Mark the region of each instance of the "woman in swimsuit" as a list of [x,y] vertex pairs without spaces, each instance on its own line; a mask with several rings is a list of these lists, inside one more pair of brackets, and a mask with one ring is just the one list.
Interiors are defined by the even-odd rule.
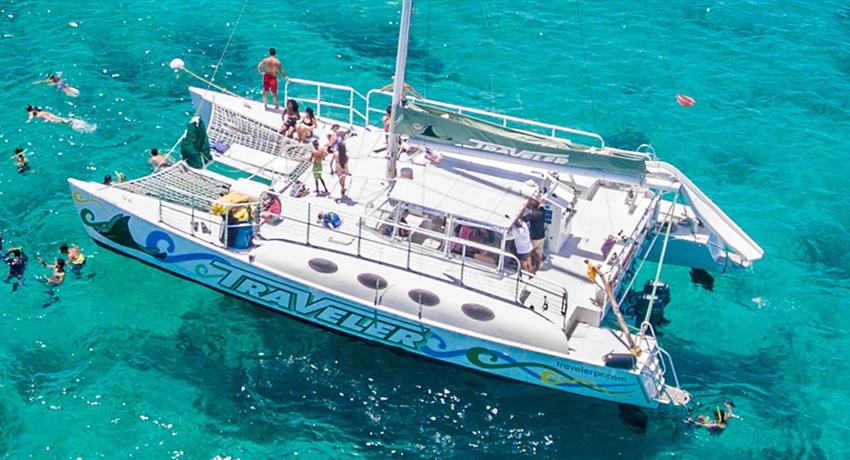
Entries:
[[27,123],[31,122],[35,118],[40,118],[48,122],[70,124],[72,120],[63,118],[46,111],[43,111],[36,107],[28,105],[26,109],[28,113],[28,118]]
[[335,164],[334,171],[339,177],[339,183],[341,187],[341,195],[346,197],[345,178],[349,175],[347,150],[343,139],[339,140],[336,146],[336,152],[333,159]]
[[79,90],[69,85],[61,79],[61,72],[58,72],[54,75],[49,75],[46,80],[42,80],[34,82],[33,84],[39,84],[46,83],[54,85],[58,89],[63,91],[67,96],[71,97],[75,97],[79,96]]
[[57,258],[52,265],[47,263],[44,259],[38,258],[38,261],[45,267],[53,269],[53,274],[49,277],[45,279],[47,283],[53,286],[57,286],[63,283],[65,276],[65,265],[66,263],[64,259]]
[[303,142],[313,135],[313,130],[318,127],[318,122],[315,116],[312,108],[305,108],[305,114],[302,118],[300,123],[297,124],[296,131],[299,142]]
[[297,103],[294,99],[288,99],[285,109],[282,115],[283,121],[283,125],[279,131],[279,133],[291,138],[296,131],[296,127],[300,118],[299,107]]

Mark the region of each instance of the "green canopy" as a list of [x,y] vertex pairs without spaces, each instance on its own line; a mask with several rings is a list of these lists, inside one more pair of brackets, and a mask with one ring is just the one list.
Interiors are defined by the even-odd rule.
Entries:
[[181,144],[180,148],[182,157],[190,167],[197,168],[202,168],[212,160],[209,141],[203,121],[199,117],[189,122],[187,126],[186,135]]
[[591,152],[589,147],[570,143],[564,140],[532,134],[505,127],[468,116],[427,106],[421,106],[408,103],[404,108],[393,112],[393,123],[398,134],[407,135],[414,139],[447,145],[525,160],[632,175],[642,176],[645,172],[645,159],[637,154],[633,155],[615,153]]

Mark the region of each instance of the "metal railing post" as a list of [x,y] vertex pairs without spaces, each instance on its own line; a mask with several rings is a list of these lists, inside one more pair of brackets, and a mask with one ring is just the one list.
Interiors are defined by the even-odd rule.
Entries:
[[466,251],[467,247],[464,243],[462,247],[462,251],[461,255],[462,255],[461,263],[460,282],[461,286],[464,286],[464,271],[465,267]]
[[412,238],[410,233],[408,233],[407,261],[406,266],[407,264],[407,270],[410,270],[411,248],[412,250]]
[[310,240],[311,218],[311,203],[306,203],[308,204],[307,209],[307,215],[306,222],[307,226],[306,237],[306,245],[310,246]]
[[358,222],[358,226],[357,247],[357,258],[361,257],[361,250],[362,232],[362,228],[363,218],[359,216]]
[[316,112],[317,117],[321,117],[321,106],[322,108],[321,99],[321,86],[316,86],[317,91],[316,96],[317,114]]
[[349,124],[353,126],[353,116],[354,94],[353,90],[350,90],[349,105]]

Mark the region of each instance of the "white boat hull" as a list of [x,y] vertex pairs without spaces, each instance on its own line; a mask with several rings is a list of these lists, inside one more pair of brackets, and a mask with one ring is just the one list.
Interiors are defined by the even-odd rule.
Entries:
[[131,211],[99,198],[86,190],[86,183],[70,180],[73,197],[86,231],[95,242],[106,248],[222,292],[326,328],[407,351],[422,356],[462,366],[487,373],[552,389],[639,407],[656,407],[660,404],[648,395],[644,382],[649,378],[626,370],[593,365],[473,336],[389,312],[385,309],[354,300],[341,293],[318,289],[258,265],[244,261],[244,256],[198,240],[136,215]]

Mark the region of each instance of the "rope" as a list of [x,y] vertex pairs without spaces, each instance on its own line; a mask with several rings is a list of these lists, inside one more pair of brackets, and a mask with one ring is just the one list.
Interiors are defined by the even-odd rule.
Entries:
[[657,290],[658,282],[660,278],[666,251],[668,246],[669,238],[673,224],[672,223],[673,212],[676,206],[681,189],[675,195],[667,216],[666,223],[667,226],[665,236],[662,245],[661,253],[659,257],[658,265],[650,298],[644,320],[641,324],[639,342],[643,339],[646,329],[645,325],[649,322]]
[[[217,73],[220,68],[226,53],[231,43],[233,37],[240,21],[248,4],[248,0],[244,0],[239,15],[238,15],[224,48],[216,65],[214,71],[208,84],[211,86],[216,86],[211,82],[214,82]],[[234,94],[229,91],[223,90],[231,94]]]
[[[180,69],[186,73],[207,84],[207,89],[213,87],[219,90],[234,96],[239,97],[238,95],[214,83],[215,78],[235,34],[235,32],[247,6],[248,0],[244,0],[243,4],[224,47],[210,79],[210,81],[189,70],[185,66]],[[187,134],[186,129],[169,151],[165,158],[166,161],[161,164],[165,164],[177,147]],[[198,116],[200,108],[200,104],[199,107],[191,118]],[[154,170],[155,173],[160,169],[161,165],[158,165]]]

